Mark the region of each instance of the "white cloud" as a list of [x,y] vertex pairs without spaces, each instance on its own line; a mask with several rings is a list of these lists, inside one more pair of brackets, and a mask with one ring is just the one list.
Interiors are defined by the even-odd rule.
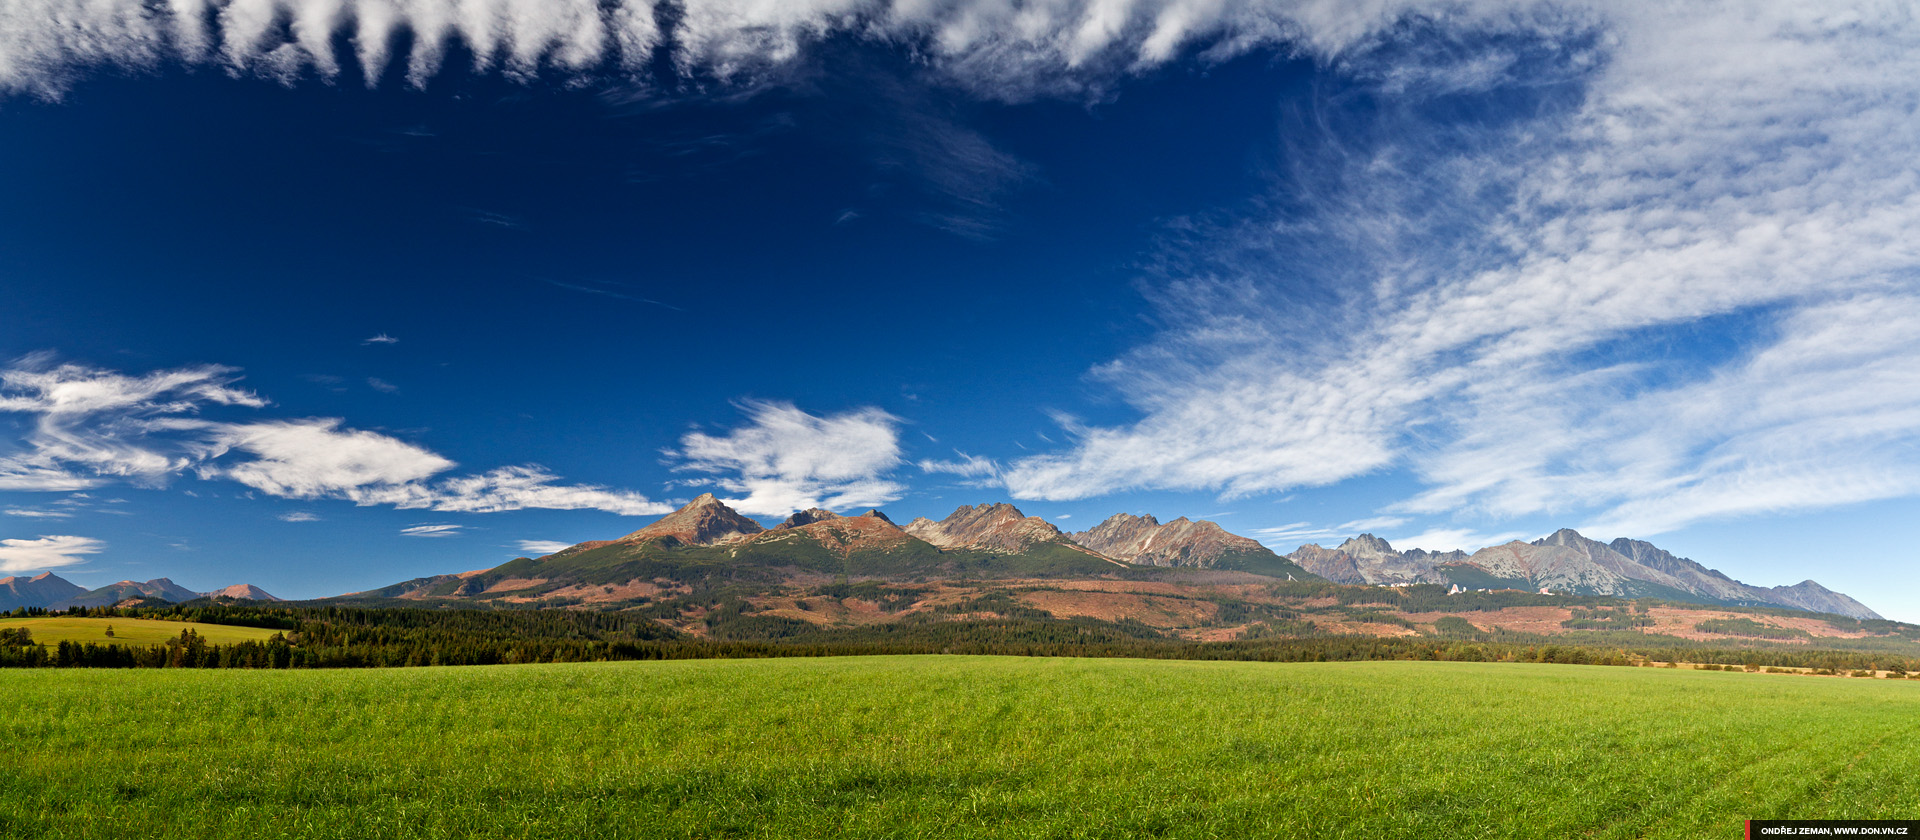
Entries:
[[537,466],[501,467],[483,474],[451,478],[432,483],[413,482],[352,488],[345,496],[360,504],[387,504],[402,509],[427,509],[446,512],[489,513],[533,508],[566,510],[591,509],[631,516],[671,513],[673,506],[650,500],[640,494],[592,485],[556,485],[557,476]]
[[364,339],[361,345],[387,345],[399,343],[399,339],[383,333]]
[[6,515],[28,518],[71,518],[71,513],[64,511],[55,511],[27,508],[11,508],[4,511]]
[[156,486],[190,470],[204,479],[228,479],[277,498],[350,500],[358,504],[458,512],[495,512],[530,508],[603,510],[624,515],[662,514],[672,509],[632,492],[596,486],[559,483],[559,477],[538,466],[501,467],[481,474],[438,478],[456,463],[422,446],[379,433],[345,427],[342,419],[323,417],[231,423],[194,416],[207,409],[225,407],[262,408],[268,404],[262,398],[231,386],[238,377],[233,369],[210,365],[132,376],[71,364],[54,367],[43,357],[29,357],[14,369],[0,370],[0,411],[38,415],[21,451],[0,456],[0,490],[73,491],[121,480]]
[[375,390],[384,393],[397,393],[399,390],[398,386],[377,377],[370,377],[366,380],[368,385]]
[[729,492],[744,495],[726,500],[729,505],[747,514],[780,515],[807,508],[841,509],[882,505],[899,498],[905,488],[885,477],[901,463],[897,429],[898,419],[880,409],[866,408],[823,417],[811,415],[787,403],[747,402],[742,405],[750,423],[719,437],[696,432],[683,436],[681,450],[671,453],[683,461],[676,469],[721,475],[714,482]]
[[191,465],[196,459],[176,442],[154,439],[148,431],[165,417],[195,413],[208,406],[264,407],[265,401],[250,392],[231,387],[238,377],[231,367],[201,366],[160,371],[142,376],[129,376],[75,364],[53,365],[47,356],[36,354],[0,372],[0,412],[34,414],[34,424],[22,451],[0,455],[0,490],[69,491],[96,487],[116,478],[147,484],[159,483]]
[[0,572],[17,573],[46,570],[80,564],[85,561],[84,555],[97,554],[105,548],[105,543],[97,539],[75,536],[52,535],[33,540],[23,539],[0,539]]
[[555,553],[571,547],[572,543],[542,540],[520,540],[515,543],[515,549],[530,557],[539,557]]
[[402,528],[400,533],[405,536],[429,538],[440,538],[458,536],[463,526],[455,524],[425,524]]
[[348,493],[370,485],[393,485],[419,481],[455,466],[453,462],[416,445],[372,432],[339,428],[341,421],[335,418],[225,425],[214,432],[213,441],[223,450],[229,448],[254,455],[256,459],[208,471],[272,495],[287,498],[317,498]]
[[321,517],[313,513],[301,511],[295,511],[282,514],[276,517],[282,521],[293,523],[311,522],[320,521]]
[[[1172,248],[1157,297],[1165,328],[1154,342],[1094,372],[1141,412],[1133,424],[1075,428],[1072,448],[1008,463],[1001,474],[1016,497],[1069,500],[1133,488],[1206,489],[1233,496],[1324,484],[1406,467],[1429,486],[1398,511],[1582,517],[1598,532],[1649,535],[1705,519],[1920,494],[1920,341],[1920,252],[1908,232],[1920,227],[1920,139],[1910,116],[1920,105],[1920,21],[1893,6],[1780,3],[1717,7],[1608,4],[1559,15],[1517,17],[1502,40],[1482,37],[1502,19],[1481,14],[1468,26],[1443,15],[1416,26],[1421,43],[1347,38],[1337,68],[1377,87],[1381,104],[1356,131],[1316,130],[1317,121],[1358,117],[1317,112],[1302,120],[1287,157],[1295,170],[1274,203],[1297,208],[1242,224],[1200,225]],[[1537,117],[1510,125],[1435,121],[1424,108],[1433,93],[1473,97],[1491,89],[1507,99],[1535,97]],[[1470,542],[1480,535],[1436,530],[1416,537]],[[1515,59],[1513,44],[1532,42],[1540,60]]]

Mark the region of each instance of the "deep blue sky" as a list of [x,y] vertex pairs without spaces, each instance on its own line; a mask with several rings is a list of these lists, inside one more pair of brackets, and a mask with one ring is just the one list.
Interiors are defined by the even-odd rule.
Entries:
[[[338,74],[285,43],[317,5],[287,1],[281,22],[250,41],[231,15],[206,19],[222,48],[196,52],[173,19],[142,12],[155,33],[62,40],[57,25],[26,20],[0,43],[0,369],[0,557],[8,574],[53,570],[86,586],[165,575],[198,590],[245,580],[284,597],[315,597],[497,563],[551,544],[616,536],[709,489],[771,523],[796,505],[881,506],[899,520],[1007,498],[1074,531],[1119,510],[1211,518],[1282,550],[1371,530],[1405,547],[1469,548],[1574,525],[1594,537],[1640,536],[1760,586],[1814,578],[1894,617],[1920,619],[1915,573],[1916,274],[1898,238],[1913,204],[1912,68],[1843,56],[1905,32],[1898,20],[1827,30],[1770,7],[1738,21],[1574,8],[1344,18],[1255,3],[1231,14],[1171,0],[1124,10],[1071,3],[1016,21],[984,3],[910,13],[883,3],[792,5],[788,19],[756,22],[704,15],[728,2],[661,5],[649,53],[554,35],[532,75],[501,68],[534,23],[499,24],[482,69],[463,38],[411,85],[405,31],[365,85],[349,23],[328,40]],[[1850,87],[1822,91],[1773,68],[1846,60]],[[1662,45],[1688,31],[1714,33],[1715,52],[1679,64]],[[508,488],[498,469],[539,471]]]

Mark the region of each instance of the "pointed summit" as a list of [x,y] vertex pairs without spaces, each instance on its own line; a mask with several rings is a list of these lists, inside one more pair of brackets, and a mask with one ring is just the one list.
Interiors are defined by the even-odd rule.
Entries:
[[1550,535],[1531,543],[1536,546],[1558,545],[1578,548],[1599,547],[1606,545],[1585,537],[1575,530],[1570,528],[1561,528]]
[[710,493],[699,496],[678,510],[647,526],[621,538],[615,542],[634,543],[670,537],[680,543],[699,545],[711,544],[760,533],[766,530],[763,526],[737,513]]
[[1343,542],[1336,550],[1343,551],[1355,557],[1363,559],[1389,557],[1398,558],[1399,554],[1388,542],[1369,533],[1364,533]]
[[872,517],[893,525],[893,521],[878,508],[866,510],[861,516],[866,517]]

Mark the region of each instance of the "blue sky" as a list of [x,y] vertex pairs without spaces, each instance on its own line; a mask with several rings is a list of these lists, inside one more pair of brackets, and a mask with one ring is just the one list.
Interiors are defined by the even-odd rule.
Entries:
[[959,504],[1008,499],[1073,531],[1119,511],[1211,518],[1282,550],[1371,530],[1403,547],[1472,548],[1573,526],[1594,537],[1638,536],[1761,586],[1816,579],[1894,617],[1920,621],[1920,451],[1919,129],[1920,27],[1872,5],[1755,3],[1682,9],[1611,3],[1312,4],[1176,0],[683,2],[278,0],[149,4],[31,0],[0,13],[0,573],[55,572],[85,585],[166,575],[199,590],[248,581],[284,597],[320,597],[621,534],[708,490],[769,523],[804,505],[940,517]]

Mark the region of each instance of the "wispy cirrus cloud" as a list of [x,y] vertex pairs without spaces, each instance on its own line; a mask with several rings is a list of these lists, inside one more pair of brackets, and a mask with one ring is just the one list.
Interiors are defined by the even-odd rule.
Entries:
[[86,555],[98,554],[106,548],[105,542],[93,538],[65,535],[53,535],[30,539],[0,539],[0,572],[15,573],[47,570],[81,564],[86,561]]
[[463,526],[456,524],[422,524],[403,528],[399,532],[404,536],[427,538],[443,538],[457,536],[462,532]]
[[726,500],[729,505],[747,514],[780,515],[812,507],[835,509],[881,505],[899,498],[907,489],[887,476],[902,463],[898,438],[898,418],[873,407],[824,416],[811,415],[786,402],[747,401],[740,405],[749,418],[747,424],[718,436],[695,431],[682,437],[680,450],[666,453],[677,461],[675,469],[713,475],[712,483],[740,497]]
[[[365,84],[374,84],[392,62],[402,63],[408,84],[419,87],[441,70],[450,42],[467,45],[476,68],[523,80],[546,74],[644,84],[661,56],[683,75],[741,84],[791,67],[812,44],[838,36],[906,46],[934,72],[985,97],[1020,98],[1049,93],[1080,94],[1196,50],[1215,60],[1265,46],[1280,46],[1322,56],[1337,56],[1390,30],[1410,14],[1433,18],[1501,18],[1521,15],[1530,3],[1459,3],[1441,7],[1406,0],[1362,5],[1280,2],[1062,0],[1025,3],[983,0],[931,3],[908,0],[683,0],[663,17],[652,0],[512,0],[495,4],[453,0],[185,0],[161,5],[134,0],[18,0],[0,6],[0,89],[56,98],[91,69],[143,70],[174,63],[201,64],[290,83],[301,79],[340,80],[351,61]],[[406,56],[389,53],[403,29],[413,34]]]
[[[1300,114],[1288,153],[1293,168],[1249,220],[1198,225],[1171,236],[1154,291],[1163,326],[1156,340],[1093,372],[1140,412],[1134,423],[1072,428],[1072,447],[1008,463],[1001,474],[1016,497],[1068,500],[1132,488],[1205,489],[1233,497],[1330,483],[1405,468],[1427,486],[1390,513],[1577,517],[1599,532],[1649,535],[1707,519],[1920,494],[1919,371],[1920,252],[1902,232],[1920,224],[1920,141],[1909,116],[1920,103],[1920,22],[1888,6],[1756,3],[1736,6],[1561,5],[1507,29],[1494,17],[1409,19],[1410,41],[1381,38],[1343,54],[1338,68],[1379,104],[1361,117],[1330,107]],[[1528,103],[1516,120],[1475,117],[1470,102]]]
[[954,459],[924,459],[915,463],[923,472],[933,474],[951,474],[966,479],[996,479],[1000,473],[1000,465],[992,459],[973,455],[956,450]]
[[130,376],[77,364],[53,365],[48,357],[32,357],[0,373],[0,411],[33,416],[32,430],[13,451],[0,455],[0,490],[68,491],[121,481],[156,487],[188,472],[209,480],[230,480],[272,497],[299,499],[345,499],[357,504],[476,513],[527,509],[597,509],[627,515],[663,513],[672,509],[634,492],[567,482],[538,465],[517,465],[465,476],[444,476],[457,464],[425,447],[385,434],[346,427],[340,418],[261,420],[210,419],[200,414],[211,409],[267,407],[265,399],[236,387],[238,371],[215,365]]

